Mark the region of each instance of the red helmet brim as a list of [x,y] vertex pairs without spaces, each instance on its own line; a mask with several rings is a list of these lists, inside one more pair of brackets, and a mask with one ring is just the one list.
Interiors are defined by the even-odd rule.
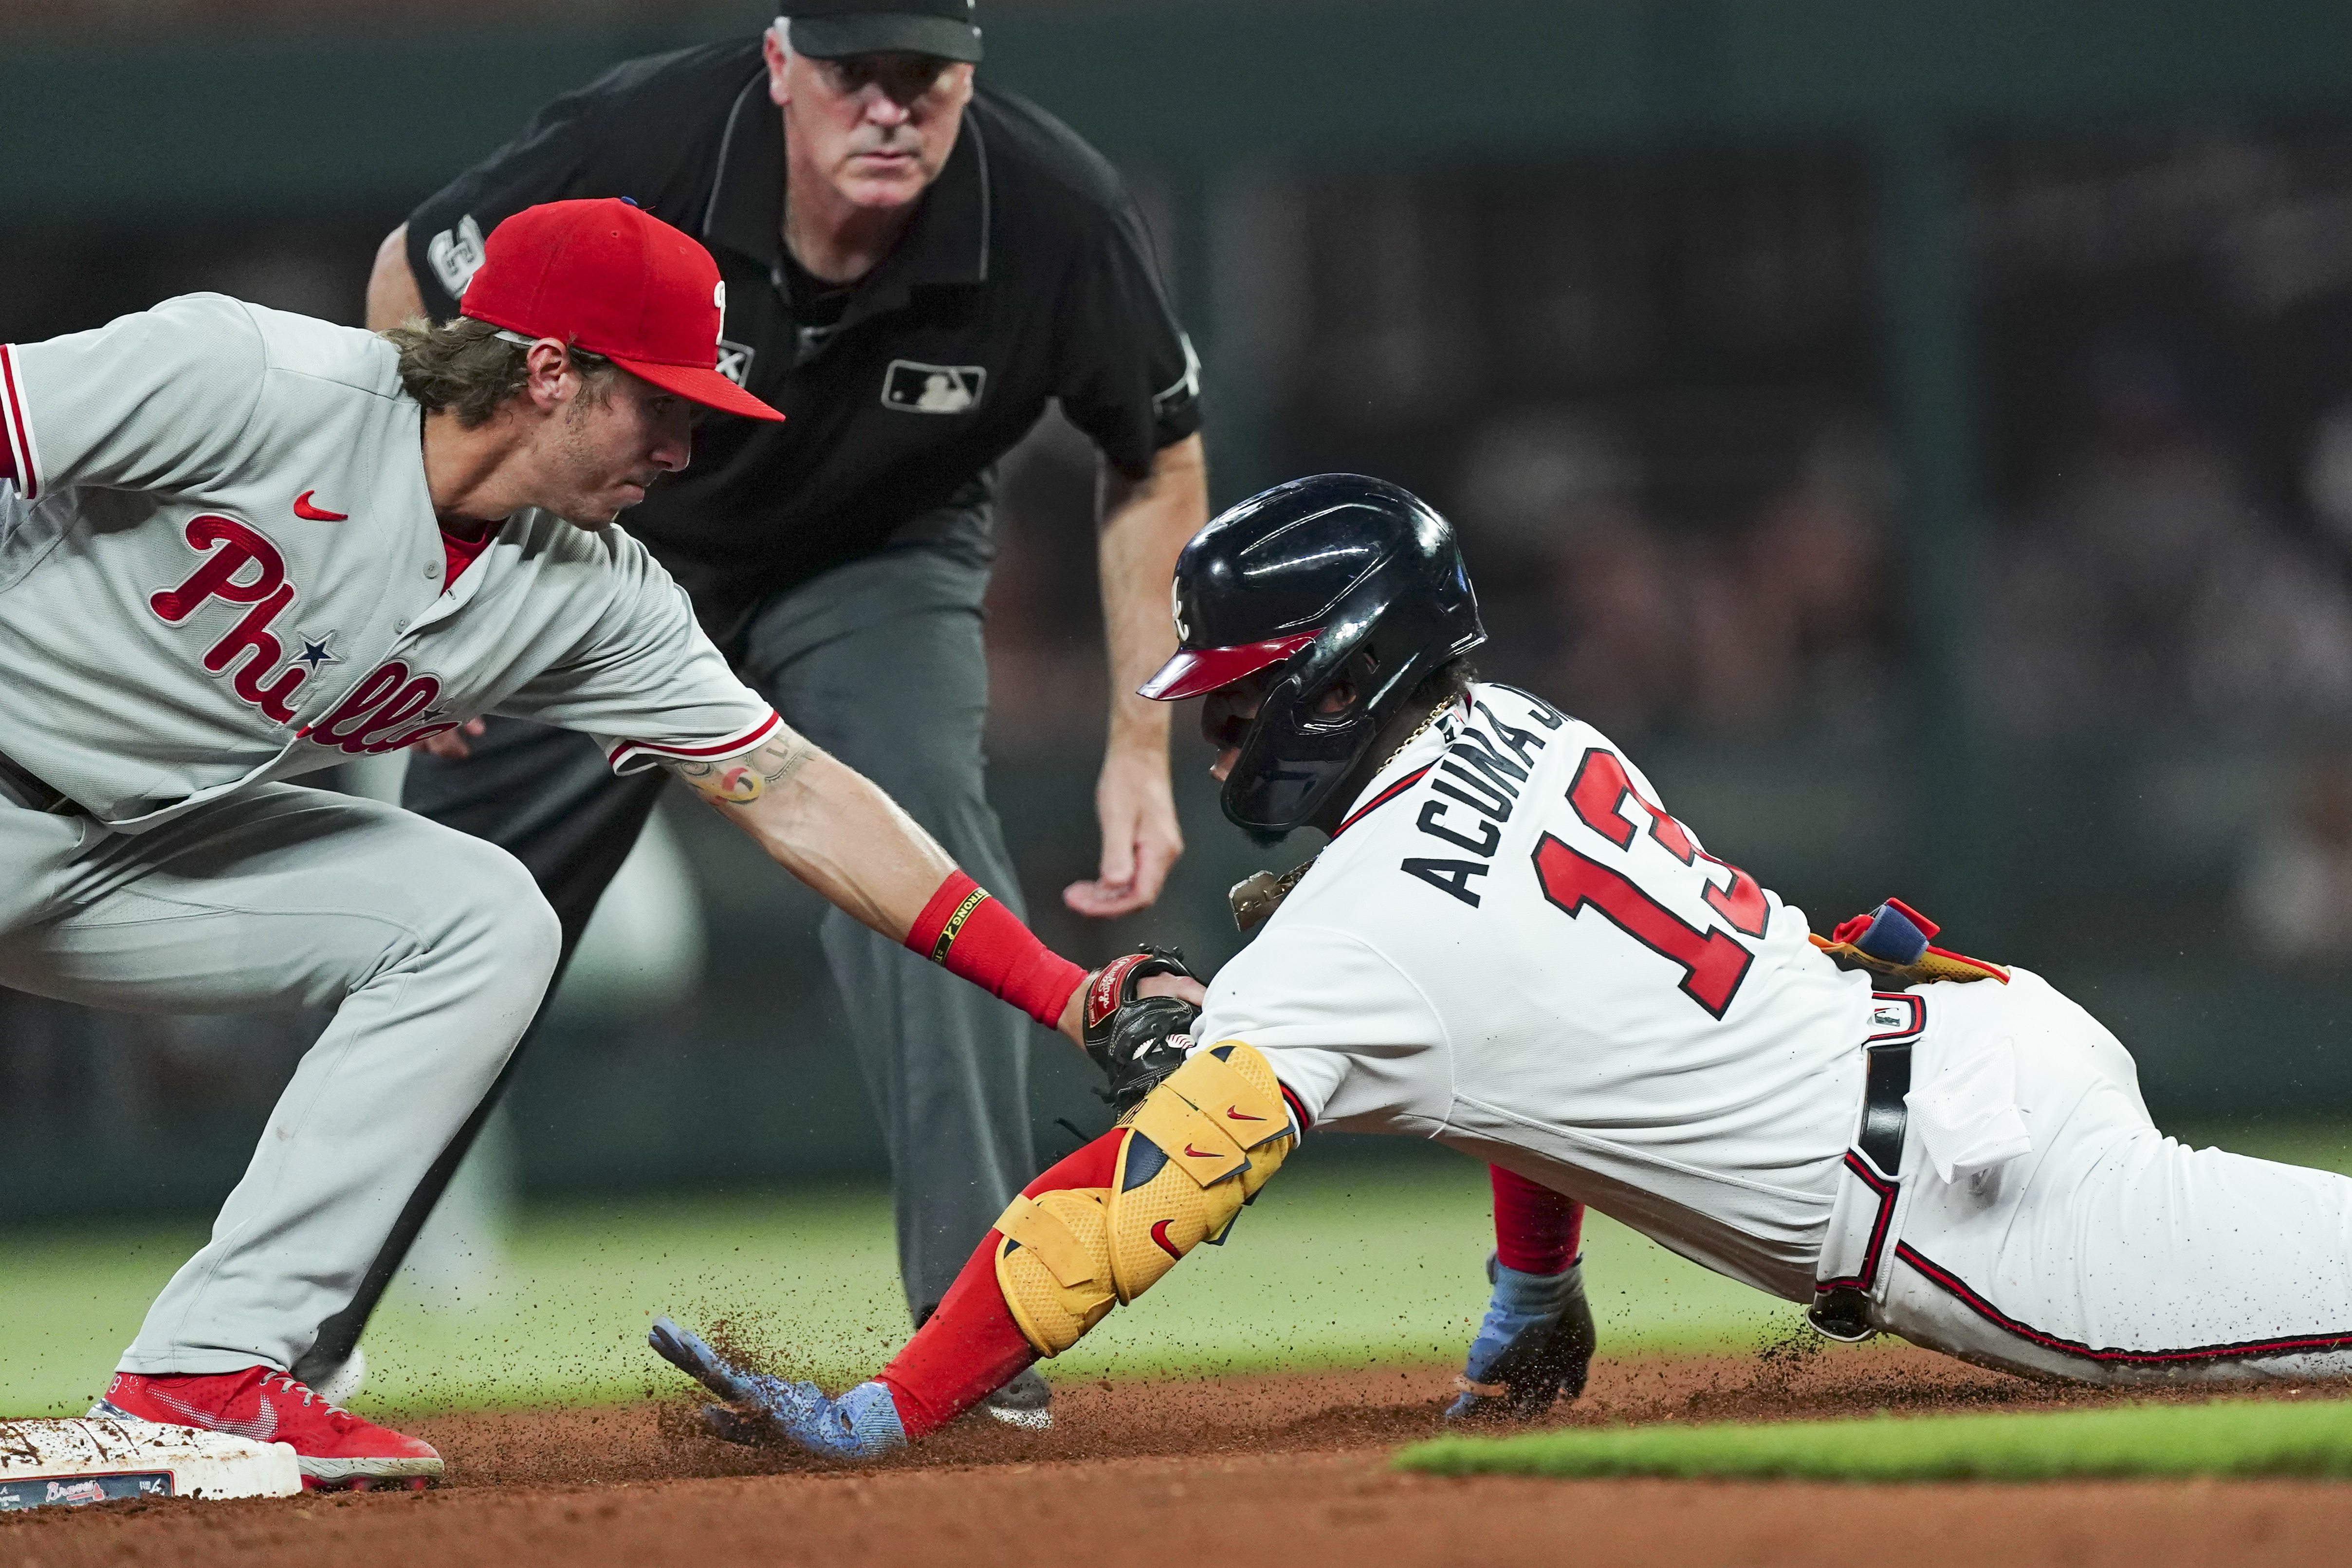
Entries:
[[1280,662],[1314,640],[1319,631],[1311,630],[1256,643],[1203,649],[1180,648],[1139,690],[1139,695],[1154,700],[1175,701],[1211,691]]

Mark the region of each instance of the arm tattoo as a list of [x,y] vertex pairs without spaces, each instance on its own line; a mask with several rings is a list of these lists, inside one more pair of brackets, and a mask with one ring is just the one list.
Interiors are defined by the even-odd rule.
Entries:
[[817,749],[799,734],[787,731],[751,752],[718,762],[681,761],[666,763],[671,771],[716,805],[746,805],[785,783],[817,755]]

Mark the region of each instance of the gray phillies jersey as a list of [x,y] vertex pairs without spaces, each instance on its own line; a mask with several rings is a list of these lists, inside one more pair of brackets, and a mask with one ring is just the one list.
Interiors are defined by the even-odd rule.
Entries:
[[394,749],[492,710],[591,733],[622,773],[672,756],[728,756],[749,749],[780,724],[698,627],[684,593],[625,531],[587,531],[536,509],[517,513],[445,594],[445,552],[422,466],[422,408],[402,390],[394,348],[376,335],[211,295],[189,295],[86,332],[0,349],[0,427],[19,477],[0,497],[0,751],[113,827],[136,832],[249,785]]

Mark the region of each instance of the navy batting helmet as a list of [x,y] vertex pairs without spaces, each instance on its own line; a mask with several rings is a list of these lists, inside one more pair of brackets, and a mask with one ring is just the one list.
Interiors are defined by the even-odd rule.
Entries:
[[[1432,508],[1396,485],[1360,475],[1328,474],[1296,480],[1264,491],[1223,513],[1192,540],[1180,556],[1173,582],[1179,650],[1139,690],[1144,697],[1171,701],[1210,691],[1264,669],[1274,671],[1223,787],[1221,805],[1230,821],[1268,842],[1309,821],[1355,770],[1424,677],[1486,638],[1453,529]],[[1353,685],[1355,700],[1334,714],[1318,714],[1318,700],[1344,679]]]

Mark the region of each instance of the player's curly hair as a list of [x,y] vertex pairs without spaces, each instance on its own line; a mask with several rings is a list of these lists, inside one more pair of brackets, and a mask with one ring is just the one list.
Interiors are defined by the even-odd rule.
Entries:
[[[420,320],[382,332],[399,352],[399,371],[405,391],[429,412],[453,412],[462,427],[471,429],[485,424],[501,405],[522,390],[528,379],[527,344],[514,342],[490,324],[462,316],[439,324]],[[599,402],[608,392],[614,367],[604,357],[573,347],[570,353],[583,376],[587,399]]]
[[1441,701],[1455,700],[1466,695],[1478,678],[1478,669],[1467,654],[1458,656],[1430,672],[1416,685],[1401,710],[1423,714]]

